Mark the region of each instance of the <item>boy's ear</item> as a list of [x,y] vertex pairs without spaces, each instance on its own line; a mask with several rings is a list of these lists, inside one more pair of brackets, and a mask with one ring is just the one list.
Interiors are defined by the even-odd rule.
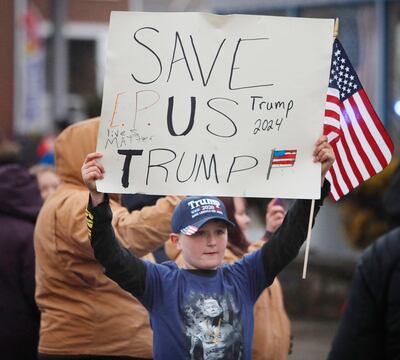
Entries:
[[169,240],[170,238],[170,240],[178,249],[179,250],[181,249],[180,244],[180,240],[179,242],[180,238],[179,235],[175,233],[170,233]]

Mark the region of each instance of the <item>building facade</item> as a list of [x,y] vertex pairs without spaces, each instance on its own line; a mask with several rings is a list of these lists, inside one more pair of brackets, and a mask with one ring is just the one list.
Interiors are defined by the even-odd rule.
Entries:
[[56,123],[67,119],[73,122],[92,115],[99,115],[105,66],[108,24],[110,12],[114,10],[155,11],[204,11],[222,14],[237,13],[320,18],[340,18],[339,36],[363,84],[384,124],[389,128],[397,142],[400,126],[400,109],[396,115],[396,105],[400,107],[400,0],[251,0],[245,1],[231,0],[85,0],[9,0],[2,2],[0,14],[2,52],[5,56],[0,57],[0,81],[1,104],[0,109],[1,127],[8,136],[35,132],[42,133],[53,131]]

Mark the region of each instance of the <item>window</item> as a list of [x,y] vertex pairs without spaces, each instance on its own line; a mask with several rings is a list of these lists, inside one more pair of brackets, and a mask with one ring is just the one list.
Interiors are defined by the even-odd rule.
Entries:
[[69,86],[68,93],[77,94],[84,96],[94,96],[96,93],[96,52],[96,44],[94,40],[78,40],[72,39],[68,41],[68,58],[69,80]]

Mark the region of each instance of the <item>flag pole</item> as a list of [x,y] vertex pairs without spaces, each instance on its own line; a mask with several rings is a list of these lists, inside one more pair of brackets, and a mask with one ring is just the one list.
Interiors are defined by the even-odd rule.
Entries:
[[271,151],[271,156],[268,170],[267,175],[267,180],[269,180],[271,170],[272,166],[272,163],[273,161],[275,148],[274,147]]
[[[305,257],[304,258],[303,270],[302,279],[306,279],[308,260],[310,244],[311,232],[313,215],[315,206],[315,199],[312,199],[310,211],[310,215],[309,220],[308,229],[306,241]],[[339,18],[335,19],[333,36],[335,40],[336,39],[338,35],[339,31]]]
[[303,267],[303,274],[302,278],[305,279],[306,277],[308,261],[308,259],[310,244],[311,233],[312,223],[315,205],[315,199],[312,199],[311,204],[311,206],[309,220],[307,235],[306,244],[305,255]]
[[336,18],[335,21],[334,26],[334,30],[333,37],[336,39],[338,37],[339,31],[339,18]]

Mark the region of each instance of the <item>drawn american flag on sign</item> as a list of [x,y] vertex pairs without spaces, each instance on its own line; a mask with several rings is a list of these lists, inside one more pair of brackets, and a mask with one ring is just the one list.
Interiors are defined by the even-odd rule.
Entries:
[[335,39],[333,47],[329,84],[325,110],[324,127],[324,132],[333,148],[336,156],[336,161],[330,169],[326,177],[331,184],[331,195],[336,201],[360,184],[385,168],[390,162],[394,148],[393,144],[381,121],[372,106],[367,95],[362,86],[355,71],[350,62],[348,57],[339,41]]
[[269,179],[271,168],[276,167],[290,167],[294,166],[297,154],[297,150],[277,150],[273,149],[271,153],[270,165],[268,171],[267,180]]

